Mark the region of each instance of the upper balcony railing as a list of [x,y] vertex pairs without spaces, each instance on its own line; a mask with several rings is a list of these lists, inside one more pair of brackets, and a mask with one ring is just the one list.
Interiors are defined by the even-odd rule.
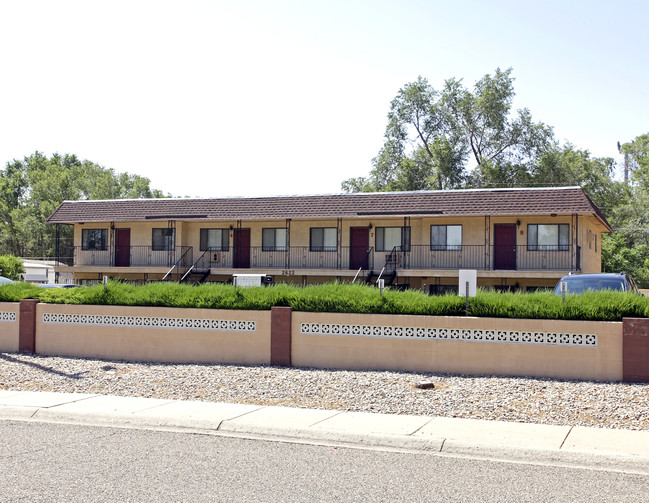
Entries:
[[[383,252],[386,265],[398,269],[466,269],[489,270],[554,270],[571,271],[580,270],[580,247],[577,247],[577,255],[573,255],[573,247],[569,246],[561,247],[539,247],[533,248],[526,245],[493,246],[479,245],[465,245],[443,249],[432,249],[427,245],[412,245],[408,251],[395,250],[389,253]],[[375,262],[382,263],[378,256]]]
[[[400,270],[443,270],[447,269],[512,270],[532,271],[538,270],[581,271],[581,248],[569,246],[538,248],[534,249],[525,245],[500,247],[481,245],[463,245],[455,248],[433,249],[428,245],[411,245],[408,250],[378,251],[367,247],[367,257],[362,259],[366,269],[385,267]],[[284,270],[314,269],[319,270],[340,270],[359,269],[351,267],[353,254],[350,247],[338,247],[334,249],[313,250],[308,246],[293,246],[283,249],[270,251],[258,246],[246,247],[246,260],[242,262],[255,269]],[[157,251],[148,246],[130,246],[128,266],[177,267],[189,268],[194,265],[191,247],[177,247],[172,250]],[[114,249],[102,250],[84,250],[80,247],[74,247],[74,264],[78,266],[120,266]],[[200,256],[200,269],[233,269],[235,263],[242,264],[240,260],[235,261],[233,247],[226,250],[209,250]]]
[[[262,247],[249,247],[249,260],[250,268],[289,269],[348,269],[350,262],[350,248],[346,247],[330,250],[313,251],[307,246],[294,246],[276,250],[266,250]],[[232,268],[234,261],[234,250],[230,247],[227,251],[217,250],[210,250],[200,257],[200,269],[209,268]]]
[[156,250],[149,246],[130,246],[128,253],[122,254],[118,252],[112,247],[105,250],[85,250],[78,246],[74,246],[74,265],[81,266],[146,267],[172,267],[180,260],[180,266],[185,267],[191,266],[193,262],[192,247],[184,246],[178,246],[168,250]]

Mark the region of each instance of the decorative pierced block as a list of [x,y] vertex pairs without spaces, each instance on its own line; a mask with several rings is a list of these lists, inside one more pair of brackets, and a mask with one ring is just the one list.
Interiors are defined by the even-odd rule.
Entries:
[[251,332],[256,331],[256,322],[239,320],[219,320],[184,318],[154,317],[126,316],[100,315],[83,315],[73,314],[43,313],[43,323],[100,326],[133,327],[166,328],[174,328],[204,330]]
[[0,322],[15,322],[16,320],[16,313],[14,312],[0,312]]
[[436,328],[379,326],[309,323],[301,323],[301,333],[305,335],[329,335],[392,338],[427,340],[439,340],[484,342],[570,346],[597,347],[598,341],[596,334],[582,334],[484,330]]

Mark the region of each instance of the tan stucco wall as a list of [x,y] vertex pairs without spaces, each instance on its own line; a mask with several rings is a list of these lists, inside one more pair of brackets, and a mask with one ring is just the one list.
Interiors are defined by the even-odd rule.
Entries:
[[19,350],[19,323],[20,303],[0,303],[0,313],[14,313],[15,317],[15,321],[4,321],[0,320],[0,351],[14,352]]
[[[520,320],[477,318],[307,313],[293,312],[292,359],[293,365],[306,367],[354,369],[378,369],[471,374],[509,375],[579,379],[622,380],[622,323],[614,323],[544,320]],[[553,345],[443,340],[425,340],[370,337],[301,334],[301,323],[328,323],[379,326],[398,326],[520,331],[561,333],[598,334],[598,347],[557,346]]]
[[[527,224],[538,223],[554,224],[571,223],[571,215],[545,216],[523,216],[513,215],[492,217],[486,222],[484,216],[468,217],[414,217],[410,218],[411,234],[411,244],[416,245],[430,245],[430,225],[462,225],[463,245],[485,245],[486,225],[489,229],[491,244],[493,244],[493,224],[512,223],[520,222],[517,245],[527,244],[526,228]],[[266,228],[285,228],[286,220],[262,220],[238,222],[234,221],[176,221],[176,246],[193,246],[195,250],[199,250],[200,228],[226,228],[239,226],[251,229],[251,246],[261,246],[261,229]],[[385,218],[372,218],[342,219],[342,237],[340,246],[349,246],[350,227],[366,227],[371,224],[373,228],[370,232],[370,246],[375,246],[374,229],[378,227],[399,227],[403,225],[403,217]],[[290,224],[290,236],[291,246],[309,246],[310,227],[337,227],[337,219],[294,220]],[[148,222],[122,222],[115,224],[115,228],[131,228],[131,245],[151,246],[151,229],[156,228],[167,228],[167,221],[152,221]],[[81,246],[81,229],[86,228],[109,228],[109,223],[74,224],[75,245]],[[585,249],[585,234],[580,231],[587,226],[592,228],[596,223],[593,218],[580,217],[579,244]],[[232,244],[232,231],[230,240]]]
[[592,217],[580,218],[580,229],[581,233],[580,242],[582,258],[582,271],[593,273],[601,272],[601,254],[602,234],[597,221]]
[[[506,271],[478,270],[480,286],[514,286],[521,289],[544,287],[553,288],[562,275],[568,272],[574,264],[574,248],[569,252],[527,250],[527,225],[532,224],[570,224],[571,244],[581,246],[581,272],[599,272],[601,268],[601,232],[606,229],[599,220],[590,215],[550,215],[468,216],[464,217],[434,216],[411,217],[409,221],[414,259],[430,246],[430,225],[462,225],[463,245],[489,245],[477,254],[485,253],[484,264],[493,265],[494,225],[519,223],[517,230],[517,252],[518,270]],[[280,282],[311,284],[321,282],[326,277],[328,281],[351,279],[356,272],[347,268],[349,257],[350,227],[372,227],[369,232],[369,246],[375,248],[374,269],[380,269],[384,263],[386,252],[376,250],[376,227],[399,227],[405,223],[402,217],[362,217],[356,219],[342,218],[338,260],[333,252],[320,252],[327,263],[339,264],[342,269],[305,269],[303,265],[296,265],[295,260],[286,271],[281,267],[265,267],[265,260],[251,262],[251,272],[270,273]],[[273,220],[180,221],[176,222],[176,246],[193,246],[193,260],[200,258],[200,228],[250,228],[250,247],[261,247],[262,228],[286,228],[287,220]],[[169,267],[141,266],[122,269],[112,267],[83,265],[75,268],[75,281],[101,279],[103,274],[130,280],[141,281],[160,279],[167,271]],[[414,264],[408,269],[399,269],[397,282],[425,290],[429,284],[456,284],[458,269],[417,269]],[[293,219],[290,223],[290,247],[309,247],[311,227],[338,227],[338,219]],[[145,222],[121,222],[115,227],[131,229],[131,246],[151,246],[152,228],[168,226],[166,221],[149,221]],[[75,244],[80,245],[81,228],[108,228],[108,223],[75,225]],[[227,281],[235,270],[229,268],[221,273]],[[317,263],[318,257],[307,251],[308,259]],[[526,264],[539,264],[538,268],[527,269]],[[233,245],[233,233],[230,229],[230,251]],[[283,261],[280,253],[272,259]],[[224,279],[212,277],[212,281]]]
[[[39,354],[93,357],[110,359],[167,362],[208,362],[250,364],[270,364],[270,311],[244,311],[110,306],[79,306],[39,304],[37,308],[36,350]],[[255,321],[255,332],[200,329],[109,326],[61,323],[43,323],[44,313],[84,315],[99,315],[145,317],[184,318],[207,320]]]
[[[294,312],[292,319],[292,365],[300,367],[355,369],[379,369],[403,371],[442,372],[476,375],[510,375],[574,379],[621,380],[623,376],[622,323],[545,320],[521,320],[482,318],[344,314]],[[139,307],[51,305],[42,303],[37,305],[36,352],[40,354],[88,357],[123,360],[249,364],[270,364],[270,311],[240,311]],[[301,323],[356,325],[375,327],[410,327],[579,334],[597,334],[597,346],[574,346],[543,344],[355,336],[301,334]],[[255,322],[255,331],[109,326],[79,318],[83,315],[240,321]],[[18,322],[0,322],[0,351],[18,351]],[[44,314],[60,314],[78,316],[63,323],[43,322]],[[2,303],[0,312],[14,312],[19,319],[19,304]]]

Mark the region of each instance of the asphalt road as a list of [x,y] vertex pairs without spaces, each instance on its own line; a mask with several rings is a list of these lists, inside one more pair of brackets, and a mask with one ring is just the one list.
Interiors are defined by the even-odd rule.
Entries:
[[0,420],[0,501],[59,502],[102,501],[146,501],[327,502],[331,501],[386,502],[418,501],[543,502],[646,502],[649,491],[649,476],[615,470],[607,470],[443,456],[438,454],[410,453],[246,439],[178,432],[82,426]]

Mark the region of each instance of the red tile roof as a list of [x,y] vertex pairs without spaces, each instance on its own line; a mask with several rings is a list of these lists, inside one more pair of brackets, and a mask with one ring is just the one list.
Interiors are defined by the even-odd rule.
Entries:
[[364,216],[398,216],[445,215],[454,216],[572,214],[593,214],[600,218],[605,225],[610,228],[603,215],[579,186],[560,188],[509,189],[483,189],[467,190],[370,193],[234,198],[194,199],[146,199],[132,200],[66,201],[47,219],[49,223],[103,222],[117,221],[176,220],[228,220],[342,218],[356,218]]

